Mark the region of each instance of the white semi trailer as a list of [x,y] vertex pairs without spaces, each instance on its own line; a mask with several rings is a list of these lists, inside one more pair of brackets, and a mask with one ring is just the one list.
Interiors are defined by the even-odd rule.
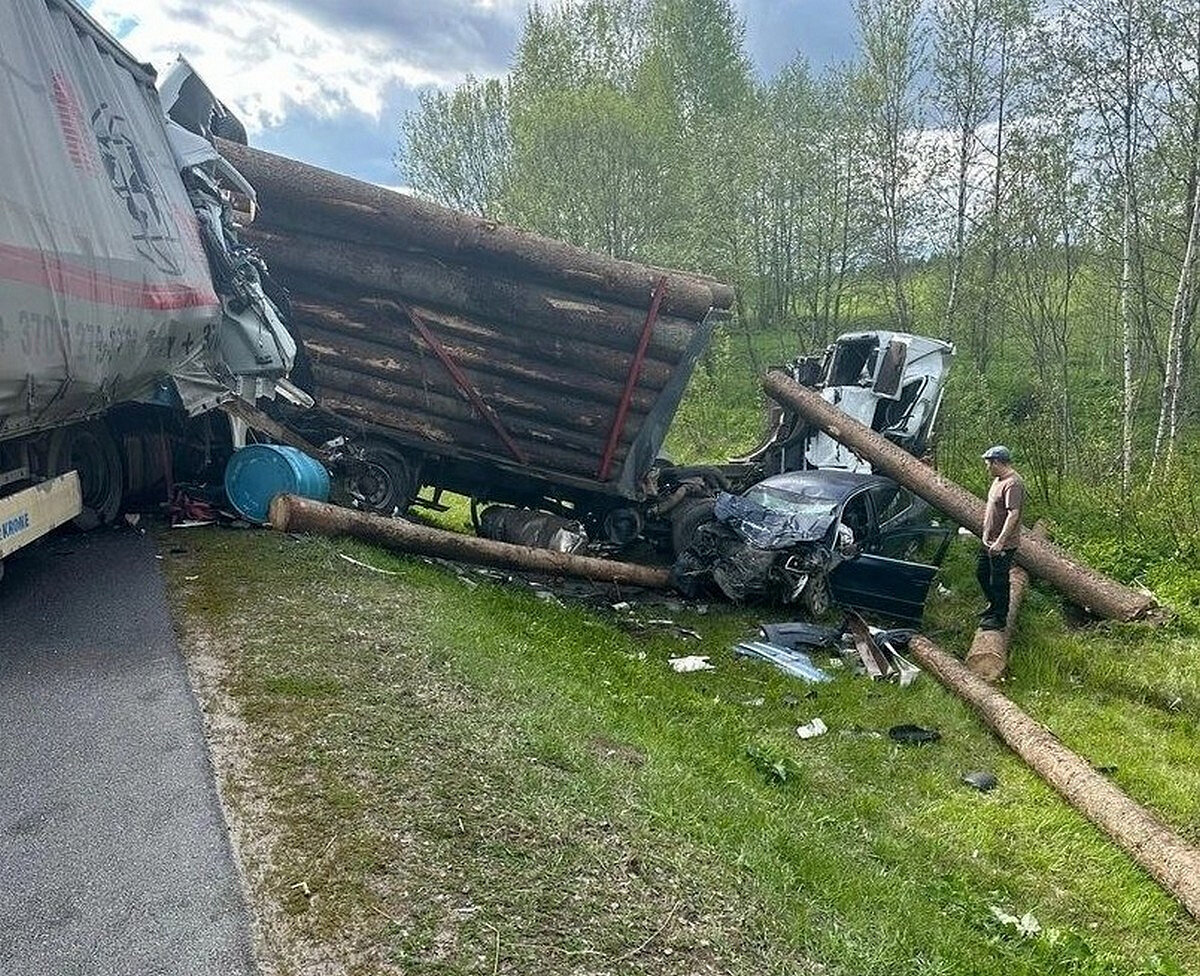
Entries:
[[[286,379],[297,349],[263,290],[255,252],[238,244],[227,187],[253,202],[253,191],[203,136],[178,125],[165,114],[153,67],[140,63],[94,21],[76,0],[5,0],[0,5],[0,335],[0,559],[72,518],[87,527],[115,518],[132,469],[124,448],[144,433],[209,411],[236,397],[251,402],[277,394],[305,399]],[[173,103],[194,94],[200,83],[184,63],[163,85]],[[190,109],[211,112],[216,123],[222,107],[201,97]]]

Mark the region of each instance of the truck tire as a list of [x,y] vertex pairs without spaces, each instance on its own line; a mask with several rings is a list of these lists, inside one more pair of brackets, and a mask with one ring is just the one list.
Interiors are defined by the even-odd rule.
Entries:
[[673,552],[676,558],[689,546],[695,533],[699,526],[713,519],[715,501],[709,498],[684,501],[671,515],[671,536]]
[[350,490],[358,499],[361,507],[368,512],[389,516],[406,512],[419,489],[419,464],[414,464],[403,452],[388,444],[376,441],[368,443],[363,450],[362,459],[355,462],[347,483]]
[[47,473],[52,477],[75,469],[79,474],[82,499],[82,512],[72,521],[76,528],[85,531],[112,523],[119,513],[123,499],[124,479],[122,460],[116,443],[106,424],[101,421],[91,421],[55,430],[50,438],[47,451]]

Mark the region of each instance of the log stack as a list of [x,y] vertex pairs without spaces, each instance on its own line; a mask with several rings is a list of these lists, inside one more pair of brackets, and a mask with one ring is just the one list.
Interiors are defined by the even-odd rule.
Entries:
[[311,362],[314,391],[321,405],[349,418],[384,427],[420,447],[536,468],[623,493],[645,472],[624,470],[627,458],[638,468],[653,459],[711,327],[710,314],[732,308],[733,290],[713,279],[609,258],[244,146],[221,141],[219,149],[257,189],[259,218],[243,232],[291,294],[294,328]]

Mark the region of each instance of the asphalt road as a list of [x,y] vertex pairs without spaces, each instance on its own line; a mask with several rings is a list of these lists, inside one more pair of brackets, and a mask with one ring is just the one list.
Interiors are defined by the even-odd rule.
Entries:
[[151,540],[132,532],[102,532],[49,538],[7,561],[0,585],[0,975],[11,976],[242,976],[255,972],[247,915],[205,747],[200,715],[170,623],[162,577]]

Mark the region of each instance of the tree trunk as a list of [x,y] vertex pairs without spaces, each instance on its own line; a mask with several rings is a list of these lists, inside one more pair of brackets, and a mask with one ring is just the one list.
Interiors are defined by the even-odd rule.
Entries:
[[669,276],[664,313],[698,321],[713,307],[731,309],[734,297],[732,288],[705,276],[665,270],[595,254],[579,248],[467,214],[455,212],[417,198],[343,176],[290,159],[219,139],[218,150],[256,187],[265,225],[426,253],[457,263],[481,263],[505,269],[519,277],[535,277],[571,290],[645,309],[660,275]]
[[[1193,160],[1192,181],[1193,191],[1190,201],[1191,210],[1188,235],[1173,300],[1167,358],[1152,461],[1151,480],[1158,474],[1160,462],[1164,473],[1169,473],[1177,433],[1178,413],[1187,318],[1190,313],[1192,292],[1194,287],[1194,266],[1196,258],[1197,240],[1200,235],[1200,158]],[[1200,152],[1200,140],[1194,148]]]
[[[310,318],[304,309],[296,308],[293,319],[315,369],[325,363],[385,379],[407,379],[422,385],[440,369],[449,383],[448,375],[425,346],[407,348],[401,345],[389,346],[380,341],[357,339],[348,334],[349,330],[332,331],[328,318]],[[451,353],[459,364],[470,374],[480,390],[494,390],[497,395],[538,397],[543,400],[560,395],[582,401],[594,401],[611,416],[622,393],[622,384],[593,375],[571,371],[556,371],[539,363],[516,359],[506,361],[473,353],[463,354],[462,349]],[[656,392],[640,387],[635,390],[632,405],[638,411],[647,412],[658,398]]]
[[[282,282],[311,297],[327,297],[328,302],[346,307],[356,298],[401,299],[413,304],[446,309],[457,315],[488,323],[509,325],[515,332],[579,338],[621,351],[633,351],[645,325],[646,310],[584,298],[576,294],[464,266],[451,265],[429,257],[409,255],[311,235],[287,235],[254,227],[243,230],[244,239],[257,247]],[[653,330],[649,350],[653,357],[668,363],[676,363],[696,334],[697,323],[660,313]],[[350,293],[351,301],[338,299]]]
[[[795,408],[802,416],[870,462],[875,470],[893,478],[978,535],[982,534],[984,502],[960,486],[946,479],[914,457],[828,403],[816,393],[801,387],[783,373],[773,371],[764,378],[764,389],[781,404]],[[1052,543],[1023,533],[1016,560],[1033,573],[1054,585],[1065,595],[1098,616],[1111,619],[1130,620],[1145,616],[1156,605],[1152,594],[1132,590],[1086,566]]]
[[1116,842],[1195,918],[1200,920],[1200,852],[1093,768],[1088,761],[1065,747],[1052,733],[927,638],[918,634],[909,643],[910,656],[957,696],[972,706],[997,736],[1075,808]]
[[[619,349],[593,342],[586,332],[568,337],[525,329],[509,328],[413,302],[409,305],[449,349],[455,342],[484,352],[489,359],[524,364],[557,375],[573,374],[606,378],[620,391],[628,375],[634,347]],[[293,316],[317,327],[386,346],[397,345],[410,355],[417,331],[396,303],[388,300],[350,299],[318,293],[302,282],[290,288]],[[644,361],[639,386],[660,390],[672,376],[674,359],[668,361],[648,355]]]
[[639,565],[528,547],[449,532],[398,519],[372,515],[291,495],[279,495],[271,502],[269,518],[272,527],[283,532],[307,532],[335,536],[352,536],[396,551],[511,569],[582,578],[597,582],[660,589],[669,587],[669,571],[663,568]]
[[[1029,573],[1023,566],[1013,566],[1010,578],[1010,605],[1005,627],[1001,630],[991,630],[977,629],[965,660],[967,667],[976,675],[990,682],[996,682],[1003,674],[1007,665],[1009,647],[1021,604],[1030,583]],[[1029,534],[1044,540],[1047,536],[1045,523],[1039,521]]]

